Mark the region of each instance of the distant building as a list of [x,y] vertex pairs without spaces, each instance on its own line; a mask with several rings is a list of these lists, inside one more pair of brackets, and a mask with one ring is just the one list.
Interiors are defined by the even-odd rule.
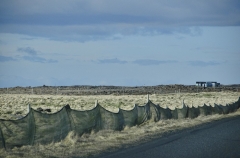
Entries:
[[216,87],[220,86],[220,83],[215,82],[211,81],[206,82],[198,81],[196,82],[196,86],[203,87]]

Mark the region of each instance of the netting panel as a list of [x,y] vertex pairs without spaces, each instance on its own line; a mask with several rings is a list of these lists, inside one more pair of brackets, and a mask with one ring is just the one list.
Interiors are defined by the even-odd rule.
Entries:
[[156,122],[160,120],[160,109],[159,105],[156,105],[154,104],[150,101],[148,102],[149,106],[149,120],[152,120]]
[[[16,146],[19,147],[23,145],[32,145],[33,139],[34,127],[32,114],[31,110],[24,118],[17,120],[2,120],[0,121],[0,125],[2,136],[0,137],[3,137],[2,140],[2,144],[4,144],[6,148],[12,148]],[[3,139],[4,138],[4,141]]]
[[73,130],[79,135],[82,135],[84,133],[88,133],[92,131],[93,130],[98,131],[100,128],[100,115],[99,106],[98,106],[94,108],[94,109],[86,111],[80,111],[74,110],[72,109],[68,110],[69,117],[71,121],[71,125]]
[[137,121],[137,125],[143,124],[142,123],[147,121],[149,118],[150,108],[149,104],[147,104],[143,106],[137,106],[138,116]]
[[188,118],[195,118],[199,116],[200,112],[199,108],[191,107],[192,108],[188,108]]
[[137,108],[135,105],[133,109],[128,111],[129,110],[126,110],[120,109],[120,113],[122,113],[123,117],[123,122],[124,120],[123,127],[129,126],[128,127],[136,126],[135,125],[137,124],[138,114]]
[[199,111],[200,115],[204,116],[209,115],[211,115],[212,111],[211,107],[204,104],[202,107],[198,107],[199,109]]
[[170,119],[172,118],[172,114],[170,109],[168,108],[165,109],[161,107],[159,107],[160,117],[161,120]]
[[70,118],[69,120],[68,114],[65,107],[64,107],[58,112],[53,114],[49,114],[43,113],[37,111],[33,111],[33,113],[35,121],[35,125],[36,129],[34,143],[39,143],[44,144],[59,141],[65,138],[70,131],[72,130],[71,127]]
[[123,117],[122,113],[118,112],[119,113],[114,113],[107,110],[100,106],[100,115],[101,125],[101,129],[114,130],[122,130],[123,128]]

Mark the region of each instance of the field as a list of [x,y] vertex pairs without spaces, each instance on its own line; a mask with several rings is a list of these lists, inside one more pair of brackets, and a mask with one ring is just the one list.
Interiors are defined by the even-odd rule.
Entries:
[[[240,115],[240,109],[237,112],[226,115],[221,115],[201,116],[194,119],[184,119],[176,120],[172,119],[168,120],[162,120],[158,122],[147,122],[139,126],[135,126],[130,128],[126,128],[122,131],[119,132],[115,131],[102,131],[95,133],[85,134],[81,137],[76,136],[72,131],[66,138],[60,142],[44,145],[38,144],[34,146],[25,146],[7,151],[0,149],[0,155],[7,157],[17,157],[21,156],[28,157],[75,157],[73,156],[87,157],[98,154],[104,151],[116,150],[118,148],[136,145],[162,135],[166,133],[185,128],[196,126],[203,123],[213,121],[219,119]],[[100,105],[112,112],[117,112],[118,108],[127,109],[133,109],[134,104],[143,105],[147,102],[147,95],[122,95],[118,96],[112,95],[101,95],[79,96],[51,95],[14,94],[0,94],[0,119],[15,119],[23,117],[27,114],[27,105],[30,104],[32,108],[36,109],[40,107],[43,109],[51,109],[51,114],[62,108],[64,105],[69,104],[72,109],[82,110],[86,110],[94,108],[96,99]],[[158,104],[163,107],[168,107],[171,109],[182,105],[183,98],[186,105],[190,107],[192,106],[213,105],[214,103],[224,105],[237,101],[240,95],[240,92],[204,92],[200,93],[183,93],[161,94],[157,94],[149,95],[149,98],[153,103]]]
[[[113,112],[117,112],[119,108],[129,110],[133,108],[135,104],[140,105],[144,105],[147,101],[147,95],[123,95],[119,96],[109,95],[100,95],[78,96],[52,95],[11,94],[2,94],[0,97],[0,119],[16,119],[26,115],[28,105],[30,105],[34,110],[40,107],[44,109],[51,109],[51,114],[61,109],[65,105],[69,104],[72,109],[83,110],[87,110],[91,109],[95,107],[95,103],[97,100],[99,104],[108,110]],[[204,104],[209,105],[213,105],[214,103],[224,105],[237,101],[239,96],[240,96],[240,92],[204,92],[200,93],[183,93],[161,94],[157,94],[149,95],[149,98],[153,103],[158,104],[162,107],[168,107],[171,109],[182,105],[183,98],[185,104],[190,107],[192,106],[196,107]]]

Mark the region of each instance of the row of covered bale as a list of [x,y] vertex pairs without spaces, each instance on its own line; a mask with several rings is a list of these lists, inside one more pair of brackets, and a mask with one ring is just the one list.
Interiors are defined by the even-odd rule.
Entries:
[[189,107],[182,103],[182,107],[173,109],[163,108],[158,105],[156,105],[149,101],[143,106],[135,105],[132,110],[125,110],[121,109],[116,113],[110,112],[98,104],[92,110],[82,111],[71,109],[69,105],[64,106],[60,111],[52,114],[42,113],[29,107],[29,111],[26,116],[18,120],[0,120],[0,148],[8,149],[25,145],[43,144],[60,141],[66,137],[70,131],[73,131],[80,136],[85,133],[90,133],[91,131],[108,130],[121,130],[126,126],[130,127],[141,124],[147,121],[157,121],[165,119],[172,119],[194,118],[200,115],[223,114],[227,114],[236,111],[240,106],[240,97],[237,102],[224,106],[215,104],[211,106],[204,105],[197,108],[195,107]]

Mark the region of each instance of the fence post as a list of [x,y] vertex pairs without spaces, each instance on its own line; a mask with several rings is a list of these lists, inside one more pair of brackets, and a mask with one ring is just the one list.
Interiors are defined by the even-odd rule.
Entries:
[[149,94],[147,94],[147,102],[149,102]]
[[32,95],[33,93],[33,87],[32,89]]
[[96,100],[95,103],[95,108],[98,104],[98,100]]
[[27,109],[27,115],[30,111],[30,104],[28,104]]

